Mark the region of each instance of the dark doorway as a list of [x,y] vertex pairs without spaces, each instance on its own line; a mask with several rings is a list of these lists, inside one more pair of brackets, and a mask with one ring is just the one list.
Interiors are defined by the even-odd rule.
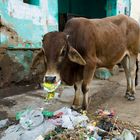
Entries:
[[59,29],[61,32],[64,28],[65,24],[67,20],[73,17],[79,17],[96,18],[101,18],[106,17],[106,0],[58,0],[59,19]]

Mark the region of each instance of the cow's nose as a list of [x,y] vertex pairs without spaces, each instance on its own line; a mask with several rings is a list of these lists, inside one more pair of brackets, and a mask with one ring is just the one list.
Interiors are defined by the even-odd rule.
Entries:
[[54,83],[56,80],[56,76],[45,76],[45,82],[52,83]]

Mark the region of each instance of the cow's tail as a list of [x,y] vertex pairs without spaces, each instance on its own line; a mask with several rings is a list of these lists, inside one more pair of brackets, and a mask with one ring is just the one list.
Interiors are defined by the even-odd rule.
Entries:
[[[135,82],[135,86],[139,85],[138,84],[138,76],[139,64],[138,66],[139,61],[137,57],[136,62],[136,73]],[[139,26],[139,34],[138,47],[138,53],[140,53],[140,24]]]
[[139,64],[138,57],[136,60],[136,73],[135,82],[135,86],[139,85],[138,84],[138,73],[139,67],[138,62]]

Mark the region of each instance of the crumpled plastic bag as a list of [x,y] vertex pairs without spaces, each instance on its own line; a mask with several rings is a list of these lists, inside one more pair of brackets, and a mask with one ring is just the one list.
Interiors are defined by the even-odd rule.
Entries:
[[96,69],[95,73],[95,77],[99,79],[104,80],[108,79],[112,76],[111,72],[106,68],[103,67]]
[[7,129],[5,131],[2,135],[4,136],[0,139],[3,140],[12,140],[10,139],[15,140],[20,140],[20,136],[22,135],[24,130],[20,125],[20,124],[16,125],[13,125],[11,126]]
[[124,129],[122,133],[122,136],[121,137],[125,140],[135,140],[134,136],[132,134],[129,130],[125,129]]
[[70,120],[70,116],[66,115],[63,115],[62,118],[62,126],[63,128],[72,129],[73,131],[74,127],[74,126],[71,119]]
[[32,129],[39,125],[43,122],[44,118],[44,117],[41,110],[38,109],[34,110],[28,109],[24,112],[23,112],[20,118],[20,122],[19,122],[24,129]]
[[13,125],[8,128],[4,133],[2,138],[0,139],[3,140],[34,140],[41,135],[44,135],[49,132],[55,129],[55,125],[54,125],[51,123],[47,121],[45,121],[40,125],[38,126],[33,129],[29,130],[23,128],[23,126],[22,128],[20,124],[16,125]]
[[56,115],[60,113],[62,113],[64,115],[72,114],[72,113],[71,109],[67,107],[64,107],[54,112],[54,115]]
[[49,132],[54,130],[55,129],[55,125],[54,125],[51,123],[47,121],[45,121],[40,125],[31,130],[25,130],[23,134],[21,135],[21,139],[19,140],[34,140],[41,135],[43,136],[43,135],[48,133]]
[[[124,129],[121,135],[117,137],[116,136],[116,140],[136,140],[133,135],[128,129]],[[115,138],[113,139],[115,140]]]
[[75,111],[73,111],[69,108],[65,107],[63,108],[62,108],[59,110],[55,112],[54,111],[54,115],[56,115],[60,113],[62,114],[62,116],[61,121],[62,119],[61,123],[62,127],[69,129],[74,129],[75,126],[85,121],[88,121],[89,120],[87,116],[81,114]]
[[[20,123],[17,125],[10,126],[4,133],[4,134],[1,140],[11,140],[12,137],[12,140],[34,140],[37,138],[41,135],[42,136],[55,129],[57,125],[61,126],[68,129],[74,129],[76,125],[80,125],[80,123],[89,121],[88,120],[88,117],[70,109],[71,108],[64,107],[54,113],[54,117],[53,117],[50,119],[46,118],[48,119],[45,120],[41,110],[37,109],[35,110],[27,109],[20,117]],[[55,116],[56,114],[57,116],[57,117]]]
[[7,119],[3,120],[0,120],[0,128],[2,128],[6,126],[9,120]]

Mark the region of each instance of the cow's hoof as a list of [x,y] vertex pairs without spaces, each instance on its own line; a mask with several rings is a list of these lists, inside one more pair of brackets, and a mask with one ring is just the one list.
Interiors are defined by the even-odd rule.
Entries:
[[82,106],[82,110],[88,110],[89,105],[90,105],[91,100],[91,96],[89,97],[88,98],[88,103],[83,103]]
[[86,111],[88,108],[87,106],[82,106],[82,110]]
[[125,98],[127,98],[127,100],[132,101],[136,100],[135,99],[135,98],[134,94],[131,94],[127,92],[125,95]]
[[133,95],[129,96],[127,99],[130,101],[134,101],[135,100],[135,96]]
[[72,104],[71,109],[76,111],[79,112],[81,111],[82,107],[80,106],[73,105]]

